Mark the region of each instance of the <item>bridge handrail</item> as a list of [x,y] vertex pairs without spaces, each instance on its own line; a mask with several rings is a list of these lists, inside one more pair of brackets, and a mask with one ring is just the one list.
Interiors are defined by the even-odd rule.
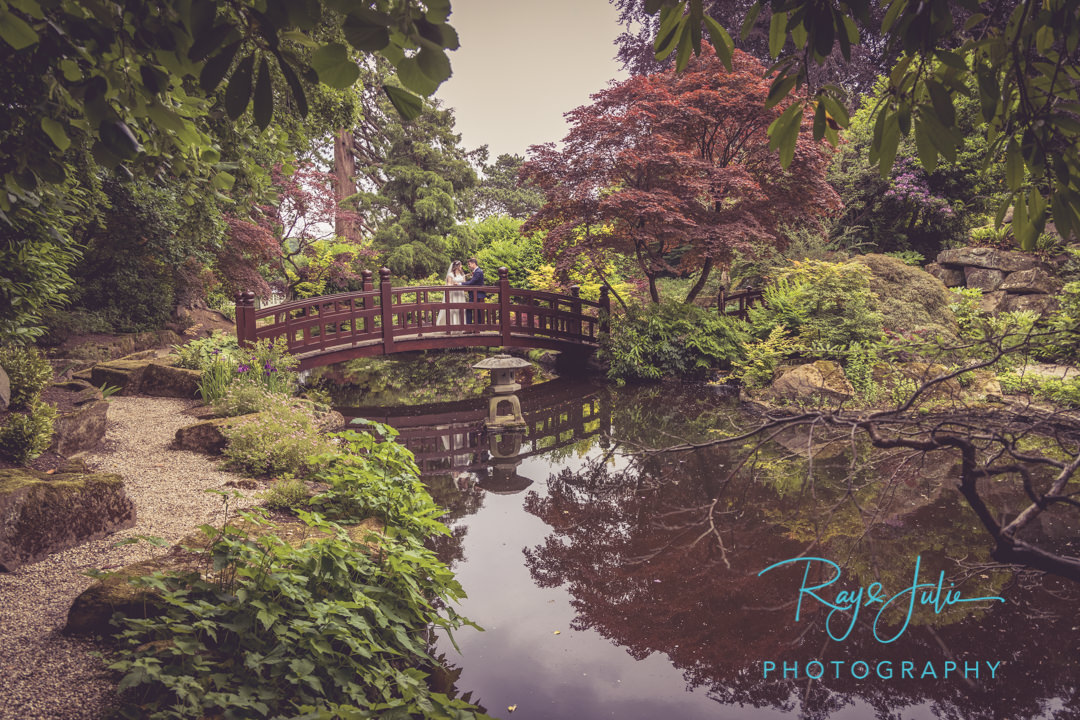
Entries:
[[[393,353],[398,344],[401,350],[478,345],[522,345],[563,349],[564,345],[595,349],[601,333],[607,332],[610,313],[610,301],[605,287],[598,302],[581,298],[575,285],[569,295],[510,287],[507,268],[501,267],[497,284],[478,286],[391,286],[389,269],[381,268],[378,288],[372,284],[372,271],[362,271],[362,290],[308,298],[256,309],[252,292],[237,293],[236,320],[238,341],[244,346],[257,340],[285,336],[290,350],[302,358],[302,367],[319,365],[317,357],[350,349],[351,356]],[[468,292],[473,300],[450,302],[448,292]],[[447,321],[436,325],[439,310],[458,311],[444,316]],[[461,323],[461,318],[474,314],[477,322]],[[488,300],[476,300],[474,293],[488,293]],[[430,300],[430,294],[442,294],[442,300]],[[445,331],[442,338],[437,327]]]

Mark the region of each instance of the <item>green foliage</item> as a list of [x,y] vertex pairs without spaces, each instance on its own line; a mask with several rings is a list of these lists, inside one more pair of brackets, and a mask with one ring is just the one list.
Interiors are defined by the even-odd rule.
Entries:
[[630,307],[624,316],[615,320],[609,337],[604,340],[603,353],[609,364],[608,376],[613,379],[639,381],[656,380],[667,377],[692,379],[705,377],[710,371],[727,367],[741,356],[745,334],[738,321],[710,310],[680,303],[661,303]]
[[266,402],[268,410],[221,428],[228,442],[223,453],[232,467],[250,475],[277,475],[283,473],[301,474],[316,466],[312,456],[329,453],[334,447],[319,431],[313,414],[305,404],[286,397],[268,396]]
[[859,264],[810,261],[803,263],[795,263],[764,289],[764,304],[750,308],[749,317],[753,334],[760,338],[767,337],[777,325],[784,326],[803,349],[808,350],[813,346],[843,349],[854,343],[875,341],[881,336],[883,317],[876,307],[876,297],[871,288],[872,273],[869,268]]
[[848,347],[844,364],[844,372],[852,386],[865,403],[872,404],[876,401],[880,389],[874,379],[874,370],[879,361],[878,347],[872,343],[854,343]]
[[1004,392],[1011,394],[1028,393],[1056,404],[1071,408],[1080,408],[1080,376],[1074,375],[1067,379],[1040,376],[1031,374],[1023,375],[1015,369],[999,374],[998,379]]
[[949,307],[954,298],[941,281],[919,268],[905,263],[898,258],[877,254],[864,254],[854,258],[849,262],[867,266],[872,273],[871,284],[876,296],[876,309],[883,314],[882,322],[886,330],[924,335],[950,342],[956,339],[959,328]]
[[[208,575],[144,577],[140,583],[159,592],[166,609],[159,618],[121,620],[121,657],[109,667],[123,675],[118,687],[126,703],[120,714],[129,718],[294,717],[304,713],[339,711],[342,703],[359,709],[347,717],[485,718],[465,703],[431,692],[418,665],[433,664],[424,643],[432,626],[449,632],[468,622],[444,606],[464,595],[449,569],[413,534],[369,535],[377,550],[350,538],[343,529],[307,512],[299,513],[305,523],[329,537],[310,539],[295,548],[273,535],[254,536],[235,526],[203,529],[213,541],[207,553]],[[255,515],[245,515],[249,523],[263,523]]]
[[216,330],[208,337],[196,339],[184,344],[172,346],[173,354],[176,358],[175,363],[176,367],[198,370],[203,370],[220,359],[232,359],[239,355],[239,347],[235,335],[220,330]]
[[483,220],[493,217],[504,216],[518,220],[526,220],[544,204],[544,195],[540,189],[528,182],[519,182],[519,173],[525,159],[520,155],[500,154],[492,164],[480,163],[482,174],[478,184],[465,194],[465,204],[471,209],[472,215]]
[[8,376],[10,383],[10,403],[13,409],[25,408],[30,406],[52,379],[54,373],[49,363],[35,347],[0,346],[0,365]]
[[217,340],[209,339],[209,343],[198,347],[190,353],[192,358],[199,359],[205,356],[212,361],[204,365],[200,383],[200,394],[204,403],[210,405],[222,398],[232,384],[237,383],[265,389],[269,393],[287,396],[292,395],[297,387],[297,377],[294,369],[299,361],[287,353],[287,341],[283,336],[273,340],[260,340],[251,346],[233,352],[229,350],[230,341],[226,336]]
[[484,269],[486,278],[493,283],[497,280],[497,268],[504,266],[508,268],[509,281],[513,287],[525,287],[529,273],[535,270],[543,264],[542,239],[538,234],[522,235],[520,231],[523,221],[504,215],[493,215],[478,221],[471,221],[455,226],[452,236],[454,256],[463,261],[471,256],[476,256],[480,267]]
[[908,265],[916,267],[921,267],[925,261],[925,257],[919,252],[908,250],[896,251],[885,253],[885,255],[896,258]]
[[285,474],[272,483],[264,498],[265,504],[269,509],[287,511],[307,506],[309,498],[309,492],[303,481],[289,474]]
[[398,528],[418,537],[449,533],[437,519],[444,513],[432,500],[419,479],[419,472],[412,453],[394,440],[398,433],[391,426],[355,420],[370,429],[365,432],[347,431],[331,436],[335,441],[343,444],[344,451],[326,455],[315,459],[321,466],[314,476],[315,480],[331,485],[328,491],[312,499],[312,506],[338,522],[355,522],[372,517],[379,519],[389,528]]
[[217,415],[221,417],[230,417],[259,412],[268,411],[277,406],[278,402],[282,396],[271,392],[262,386],[245,383],[235,382],[229,384],[222,396],[213,401],[213,407]]
[[56,413],[55,407],[39,400],[35,396],[26,406],[26,411],[16,411],[9,414],[0,426],[0,454],[20,464],[24,464],[42,454],[49,446],[53,433],[53,423]]
[[1038,351],[1039,356],[1080,364],[1080,281],[1074,281],[1066,284],[1058,295],[1059,309],[1046,320],[1048,335]]
[[776,369],[780,362],[795,351],[796,344],[788,335],[787,328],[783,325],[775,325],[765,339],[752,339],[744,344],[742,357],[733,360],[730,378],[749,388],[758,388],[766,386],[772,382]]
[[199,391],[202,402],[206,405],[212,405],[224,396],[237,377],[236,364],[232,358],[220,357],[203,368],[199,381]]

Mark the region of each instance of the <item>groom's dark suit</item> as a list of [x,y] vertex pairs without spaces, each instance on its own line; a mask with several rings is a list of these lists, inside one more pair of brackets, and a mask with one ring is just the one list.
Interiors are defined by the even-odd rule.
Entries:
[[[484,272],[479,266],[473,270],[472,275],[469,279],[462,283],[462,285],[469,286],[481,286],[485,285]],[[486,297],[486,293],[482,291],[468,292],[468,302],[474,302],[474,295],[476,300],[483,301]],[[473,324],[473,309],[466,309],[466,324]]]

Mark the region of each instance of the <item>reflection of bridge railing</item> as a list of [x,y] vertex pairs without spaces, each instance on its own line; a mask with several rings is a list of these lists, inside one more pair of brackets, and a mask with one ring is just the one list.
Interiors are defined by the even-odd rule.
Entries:
[[[364,270],[362,291],[310,298],[256,310],[253,292],[237,294],[237,339],[242,345],[262,339],[286,337],[289,352],[300,357],[300,370],[360,357],[451,347],[509,346],[592,351],[597,347],[600,333],[606,332],[610,305],[605,287],[598,303],[578,297],[576,285],[569,295],[510,288],[506,268],[499,268],[498,285],[461,288],[444,286],[391,287],[389,269],[381,269],[379,288],[372,286],[372,273]],[[450,302],[450,291],[466,292],[467,302]],[[478,293],[487,294],[487,300],[472,299]],[[437,325],[440,311],[444,311],[443,322]]]
[[[486,401],[472,400],[386,409],[374,408],[338,408],[347,418],[362,417],[390,425],[400,431],[399,440],[413,452],[423,474],[481,471],[489,465],[491,435],[484,431],[484,420],[487,416]],[[609,429],[611,418],[610,402],[605,389],[582,383],[553,381],[529,387],[518,394],[529,431],[516,458],[522,459],[565,446]]]

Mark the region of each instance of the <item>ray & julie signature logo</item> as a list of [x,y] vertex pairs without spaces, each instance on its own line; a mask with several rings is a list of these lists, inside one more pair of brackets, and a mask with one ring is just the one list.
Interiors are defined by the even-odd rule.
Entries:
[[[821,557],[795,557],[775,563],[759,572],[759,577],[776,569],[789,566],[803,566],[804,571],[798,591],[794,622],[799,623],[804,614],[804,605],[821,607],[828,610],[825,622],[826,634],[834,641],[841,642],[850,637],[863,613],[876,612],[870,625],[875,640],[884,645],[896,642],[907,631],[917,608],[930,606],[936,616],[950,606],[968,603],[1006,602],[999,596],[965,597],[952,583],[946,584],[944,571],[939,572],[936,582],[922,580],[921,556],[916,556],[911,584],[890,595],[882,583],[876,582],[853,589],[836,590],[829,588],[840,581],[843,571],[837,563]],[[882,679],[894,678],[893,663],[889,661],[811,661],[802,666],[803,674],[799,673],[799,664],[767,660],[762,662],[764,678],[773,673],[782,673],[784,677],[819,679],[827,675],[826,667],[831,666],[836,670],[830,676],[838,678],[849,673],[855,680],[871,676],[870,667],[877,667],[873,675]],[[979,661],[960,664],[953,660],[945,661],[940,667],[931,662],[904,660],[896,663],[900,678],[931,677],[962,675],[966,678],[979,678],[979,668],[985,665],[984,677],[995,678],[1000,662]],[[885,629],[885,616],[895,617],[900,612],[904,618],[895,631]],[[865,669],[856,672],[855,668],[860,666]]]

